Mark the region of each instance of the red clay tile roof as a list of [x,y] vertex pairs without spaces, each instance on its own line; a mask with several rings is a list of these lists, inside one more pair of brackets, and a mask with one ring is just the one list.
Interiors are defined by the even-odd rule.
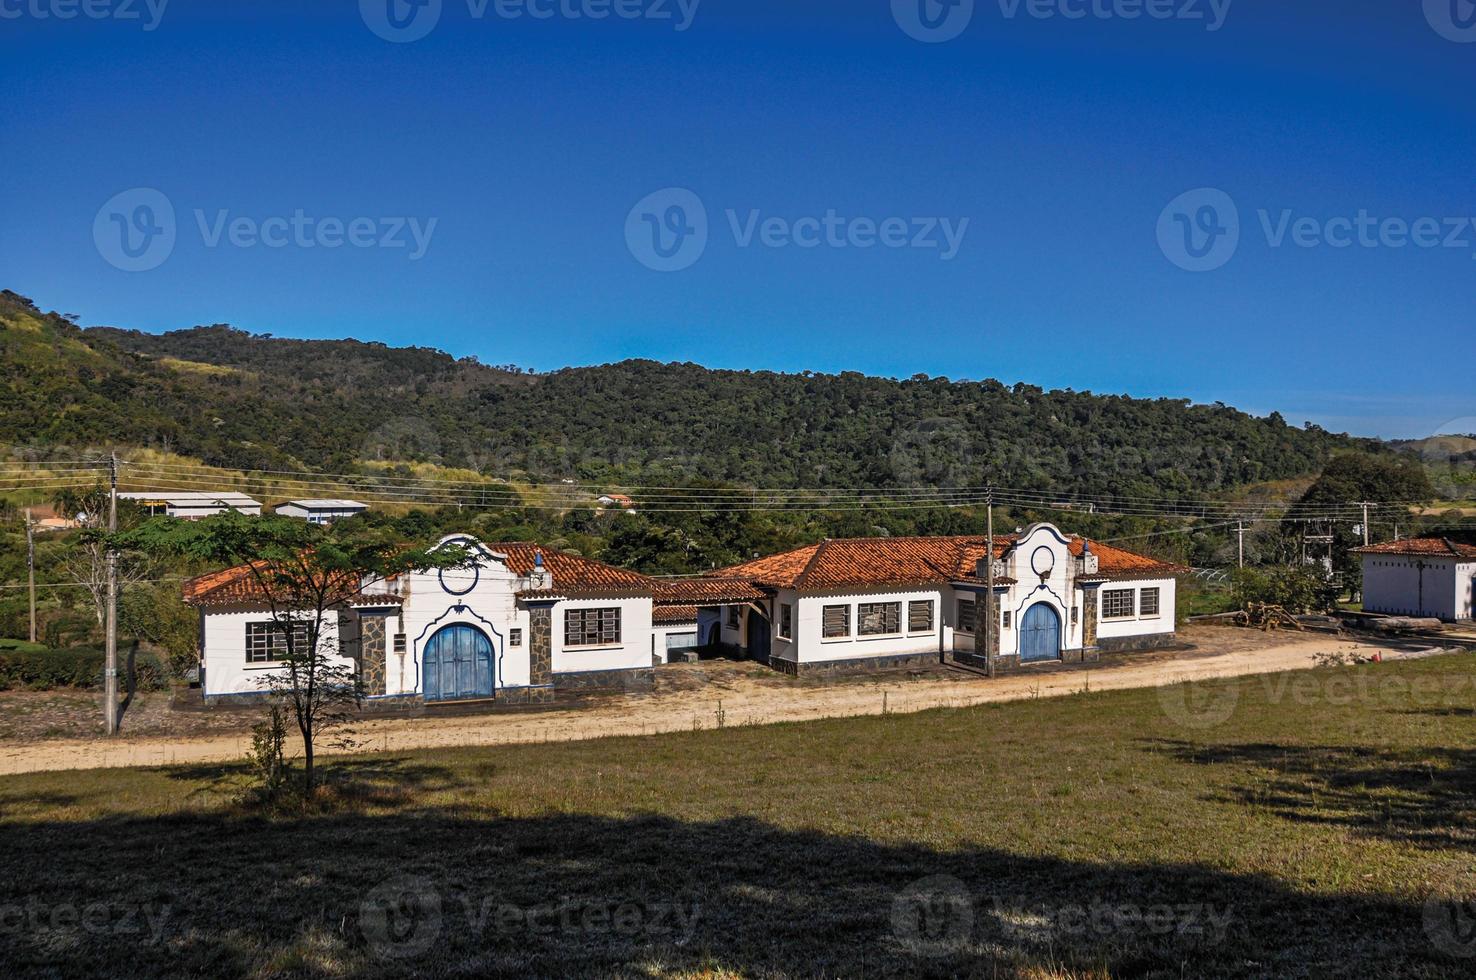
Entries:
[[[648,577],[594,560],[527,542],[483,543],[488,551],[505,556],[510,569],[519,576],[531,575],[535,568],[535,555],[541,552],[547,569],[553,578],[553,589],[521,594],[529,598],[541,593],[551,597],[621,595],[645,596],[653,594],[657,583]],[[247,564],[197,577],[184,583],[183,596],[186,603],[197,606],[259,605],[265,598]],[[357,579],[346,579],[336,602],[401,602],[402,598],[372,588],[366,593],[360,590]]]
[[698,606],[654,606],[653,611],[653,623],[660,624],[677,624],[696,623],[698,616]]
[[701,605],[719,605],[762,600],[769,596],[747,578],[705,577],[694,579],[662,580],[657,582],[655,596],[658,605],[696,606]]
[[1452,557],[1466,559],[1476,559],[1476,546],[1455,542],[1448,538],[1425,537],[1385,543],[1354,549],[1354,553],[1377,555],[1395,555],[1437,557]]
[[[185,582],[182,588],[183,599],[186,604],[197,607],[219,607],[263,605],[268,595],[252,571],[253,567],[268,575],[265,561],[234,567],[196,577]],[[344,576],[327,604],[352,603],[399,604],[404,600],[398,595],[387,591],[384,586],[364,591],[357,576]]]
[[[853,586],[897,586],[974,579],[977,564],[985,555],[987,544],[982,536],[835,539],[743,563],[713,573],[714,577],[747,579],[760,586],[814,591]],[[1174,574],[1184,569],[1121,549],[1093,542],[1090,546],[1099,559],[1099,572],[1104,576]],[[994,537],[992,552],[997,559],[1015,542],[1015,535]],[[1084,539],[1071,538],[1071,554],[1080,556]]]
[[563,595],[625,594],[650,595],[655,591],[656,581],[641,574],[581,556],[566,553],[530,542],[509,542],[505,543],[481,543],[486,550],[506,556],[509,568],[520,576],[532,575],[535,568],[535,556],[541,552],[546,567],[553,579],[552,592]]

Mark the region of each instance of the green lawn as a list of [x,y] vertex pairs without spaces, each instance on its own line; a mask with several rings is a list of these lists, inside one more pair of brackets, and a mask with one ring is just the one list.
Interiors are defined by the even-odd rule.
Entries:
[[1468,655],[1225,681],[1194,690],[1116,692],[969,709],[583,743],[361,757],[332,763],[333,786],[320,813],[270,818],[233,801],[241,775],[230,767],[44,774],[0,779],[0,956],[6,975],[339,975],[762,976],[959,975],[1053,977],[1450,977],[1476,973],[1475,903],[1458,907],[1444,898],[1476,895],[1476,664]]

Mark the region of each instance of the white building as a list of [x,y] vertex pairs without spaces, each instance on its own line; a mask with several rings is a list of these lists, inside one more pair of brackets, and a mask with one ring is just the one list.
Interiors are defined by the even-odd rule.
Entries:
[[290,501],[278,505],[274,508],[276,515],[300,518],[315,524],[328,524],[338,519],[355,516],[369,510],[367,505],[357,501],[345,499],[303,499]]
[[[529,543],[486,544],[459,535],[442,541],[464,545],[478,557],[472,568],[408,574],[391,581],[367,581],[336,605],[325,633],[342,663],[352,666],[370,698],[419,697],[429,702],[495,699],[508,702],[547,701],[555,688],[626,686],[653,667],[652,580],[638,574]],[[201,683],[206,698],[261,693],[266,677],[282,674],[285,645],[250,568],[244,566],[200,577],[185,584],[185,600],[201,611]]]
[[[710,596],[676,594],[674,584],[661,587],[658,602],[697,601],[701,639],[741,650],[788,673],[853,671],[951,659],[977,665],[986,661],[976,636],[986,588],[986,553],[993,551],[996,621],[992,644],[999,666],[1095,659],[1099,652],[1160,646],[1174,640],[1178,567],[1117,548],[1091,544],[1044,523],[995,539],[991,550],[983,537],[876,538],[832,540],[714,572]],[[761,598],[732,598],[746,586]]]
[[1436,618],[1446,621],[1471,620],[1476,615],[1473,594],[1476,590],[1476,546],[1458,543],[1446,538],[1418,538],[1354,549],[1361,556],[1363,577],[1363,609],[1368,612]]
[[250,497],[240,492],[188,492],[158,491],[154,492],[123,492],[118,494],[120,499],[133,501],[153,515],[163,515],[189,520],[196,520],[232,510],[248,515],[259,516],[262,511],[262,504]]

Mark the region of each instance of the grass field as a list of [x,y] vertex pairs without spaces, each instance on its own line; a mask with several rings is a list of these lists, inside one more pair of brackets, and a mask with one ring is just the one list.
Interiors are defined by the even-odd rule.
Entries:
[[1199,688],[1115,692],[966,709],[566,744],[357,757],[334,762],[324,801],[312,815],[269,816],[237,802],[243,773],[235,767],[47,773],[0,780],[0,955],[6,975],[424,975],[1228,977],[1469,977],[1476,963],[1476,663],[1464,655],[1215,682]]

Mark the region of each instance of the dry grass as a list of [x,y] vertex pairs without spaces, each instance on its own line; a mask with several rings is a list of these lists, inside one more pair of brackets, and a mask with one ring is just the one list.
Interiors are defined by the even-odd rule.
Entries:
[[[311,811],[272,816],[237,802],[246,777],[238,766],[32,774],[0,780],[0,952],[9,975],[346,976],[350,975],[733,976],[981,975],[1042,978],[1295,976],[1436,977],[1467,975],[1470,935],[1427,915],[1427,896],[1476,894],[1476,692],[1469,655],[1212,682],[1186,699],[1146,689],[966,709],[549,745],[431,751],[333,761],[329,788]],[[1234,707],[1218,725],[1189,727],[1177,705],[1229,703]],[[88,925],[64,911],[93,909]]]

